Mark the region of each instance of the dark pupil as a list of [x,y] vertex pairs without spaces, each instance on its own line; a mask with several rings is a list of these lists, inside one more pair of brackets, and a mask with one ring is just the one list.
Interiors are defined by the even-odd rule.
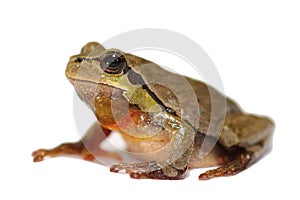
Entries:
[[118,67],[121,63],[121,62],[120,58],[112,55],[107,57],[105,62],[107,66],[114,68]]

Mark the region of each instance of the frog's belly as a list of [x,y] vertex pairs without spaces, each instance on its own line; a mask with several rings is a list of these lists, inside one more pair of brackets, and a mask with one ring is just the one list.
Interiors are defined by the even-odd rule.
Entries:
[[171,138],[170,136],[162,135],[153,136],[153,137],[145,139],[140,139],[129,136],[125,134],[122,134],[123,137],[127,145],[128,151],[132,152],[136,158],[137,158],[142,161],[158,161],[162,162],[166,160],[168,151],[169,145]]
[[[164,162],[167,158],[169,151],[168,151],[171,138],[170,136],[163,136],[161,135],[155,136],[150,139],[141,139],[133,138],[127,135],[121,134],[126,142],[128,150],[134,154],[134,156],[142,162],[153,161]],[[201,144],[196,138],[194,145],[193,151],[189,165],[189,168],[199,168],[215,166],[221,165],[230,162],[230,157],[227,152],[222,146],[217,143],[208,154],[204,157],[200,157],[199,155]]]

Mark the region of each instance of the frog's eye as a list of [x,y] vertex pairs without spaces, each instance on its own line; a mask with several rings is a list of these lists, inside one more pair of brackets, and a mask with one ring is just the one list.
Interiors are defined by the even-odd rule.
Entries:
[[127,63],[124,55],[120,52],[116,50],[110,50],[112,51],[108,51],[103,54],[100,59],[100,66],[106,73],[113,74],[118,74],[122,73],[125,68],[127,67]]
[[86,59],[79,57],[75,59],[74,62],[79,63],[80,63],[84,61]]

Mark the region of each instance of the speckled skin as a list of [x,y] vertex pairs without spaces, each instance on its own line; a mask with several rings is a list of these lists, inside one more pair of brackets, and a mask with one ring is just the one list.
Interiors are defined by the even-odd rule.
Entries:
[[[270,150],[271,146],[274,123],[266,117],[251,115],[242,111],[236,103],[225,97],[213,88],[199,81],[168,72],[157,65],[142,58],[115,50],[105,50],[100,44],[93,42],[83,46],[80,54],[71,57],[66,70],[66,75],[76,90],[81,99],[90,107],[97,117],[98,121],[78,143],[65,143],[51,150],[40,149],[33,153],[34,161],[41,161],[47,156],[53,157],[63,154],[78,154],[87,160],[94,161],[95,151],[100,155],[118,159],[118,155],[99,149],[98,145],[106,138],[96,134],[102,129],[107,137],[113,129],[120,132],[127,144],[129,151],[141,154],[142,163],[130,164],[121,163],[110,167],[112,172],[118,172],[124,170],[133,178],[174,179],[184,178],[188,169],[201,167],[216,166],[220,167],[206,172],[200,175],[198,179],[205,180],[217,177],[234,175],[244,170]],[[108,54],[118,55],[122,63],[116,67],[104,68]],[[204,155],[202,151],[208,145],[214,147]],[[84,147],[83,143],[87,144],[94,149],[93,154]]]

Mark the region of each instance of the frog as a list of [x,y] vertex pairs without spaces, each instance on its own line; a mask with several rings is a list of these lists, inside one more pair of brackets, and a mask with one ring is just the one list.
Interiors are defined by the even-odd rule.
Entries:
[[[218,177],[233,176],[247,169],[272,150],[272,140],[275,124],[272,119],[266,116],[253,114],[245,112],[236,102],[204,82],[166,70],[157,64],[141,57],[115,49],[105,49],[99,42],[90,42],[83,46],[79,54],[70,57],[65,72],[66,77],[74,87],[79,98],[89,107],[98,120],[93,124],[79,141],[75,142],[64,143],[52,149],[38,149],[32,153],[34,162],[40,162],[47,158],[66,155],[77,156],[85,160],[95,162],[98,155],[119,161],[110,166],[110,171],[117,173],[125,172],[135,179],[153,179],[174,180],[183,179],[188,176],[189,170],[199,168],[216,167],[200,174],[198,180],[207,180]],[[123,162],[118,152],[110,152],[101,148],[101,145],[113,131],[117,131],[121,135],[127,146],[128,151],[140,156],[141,162]],[[202,152],[206,146],[211,146],[210,150]],[[216,105],[214,110],[211,108]]]

